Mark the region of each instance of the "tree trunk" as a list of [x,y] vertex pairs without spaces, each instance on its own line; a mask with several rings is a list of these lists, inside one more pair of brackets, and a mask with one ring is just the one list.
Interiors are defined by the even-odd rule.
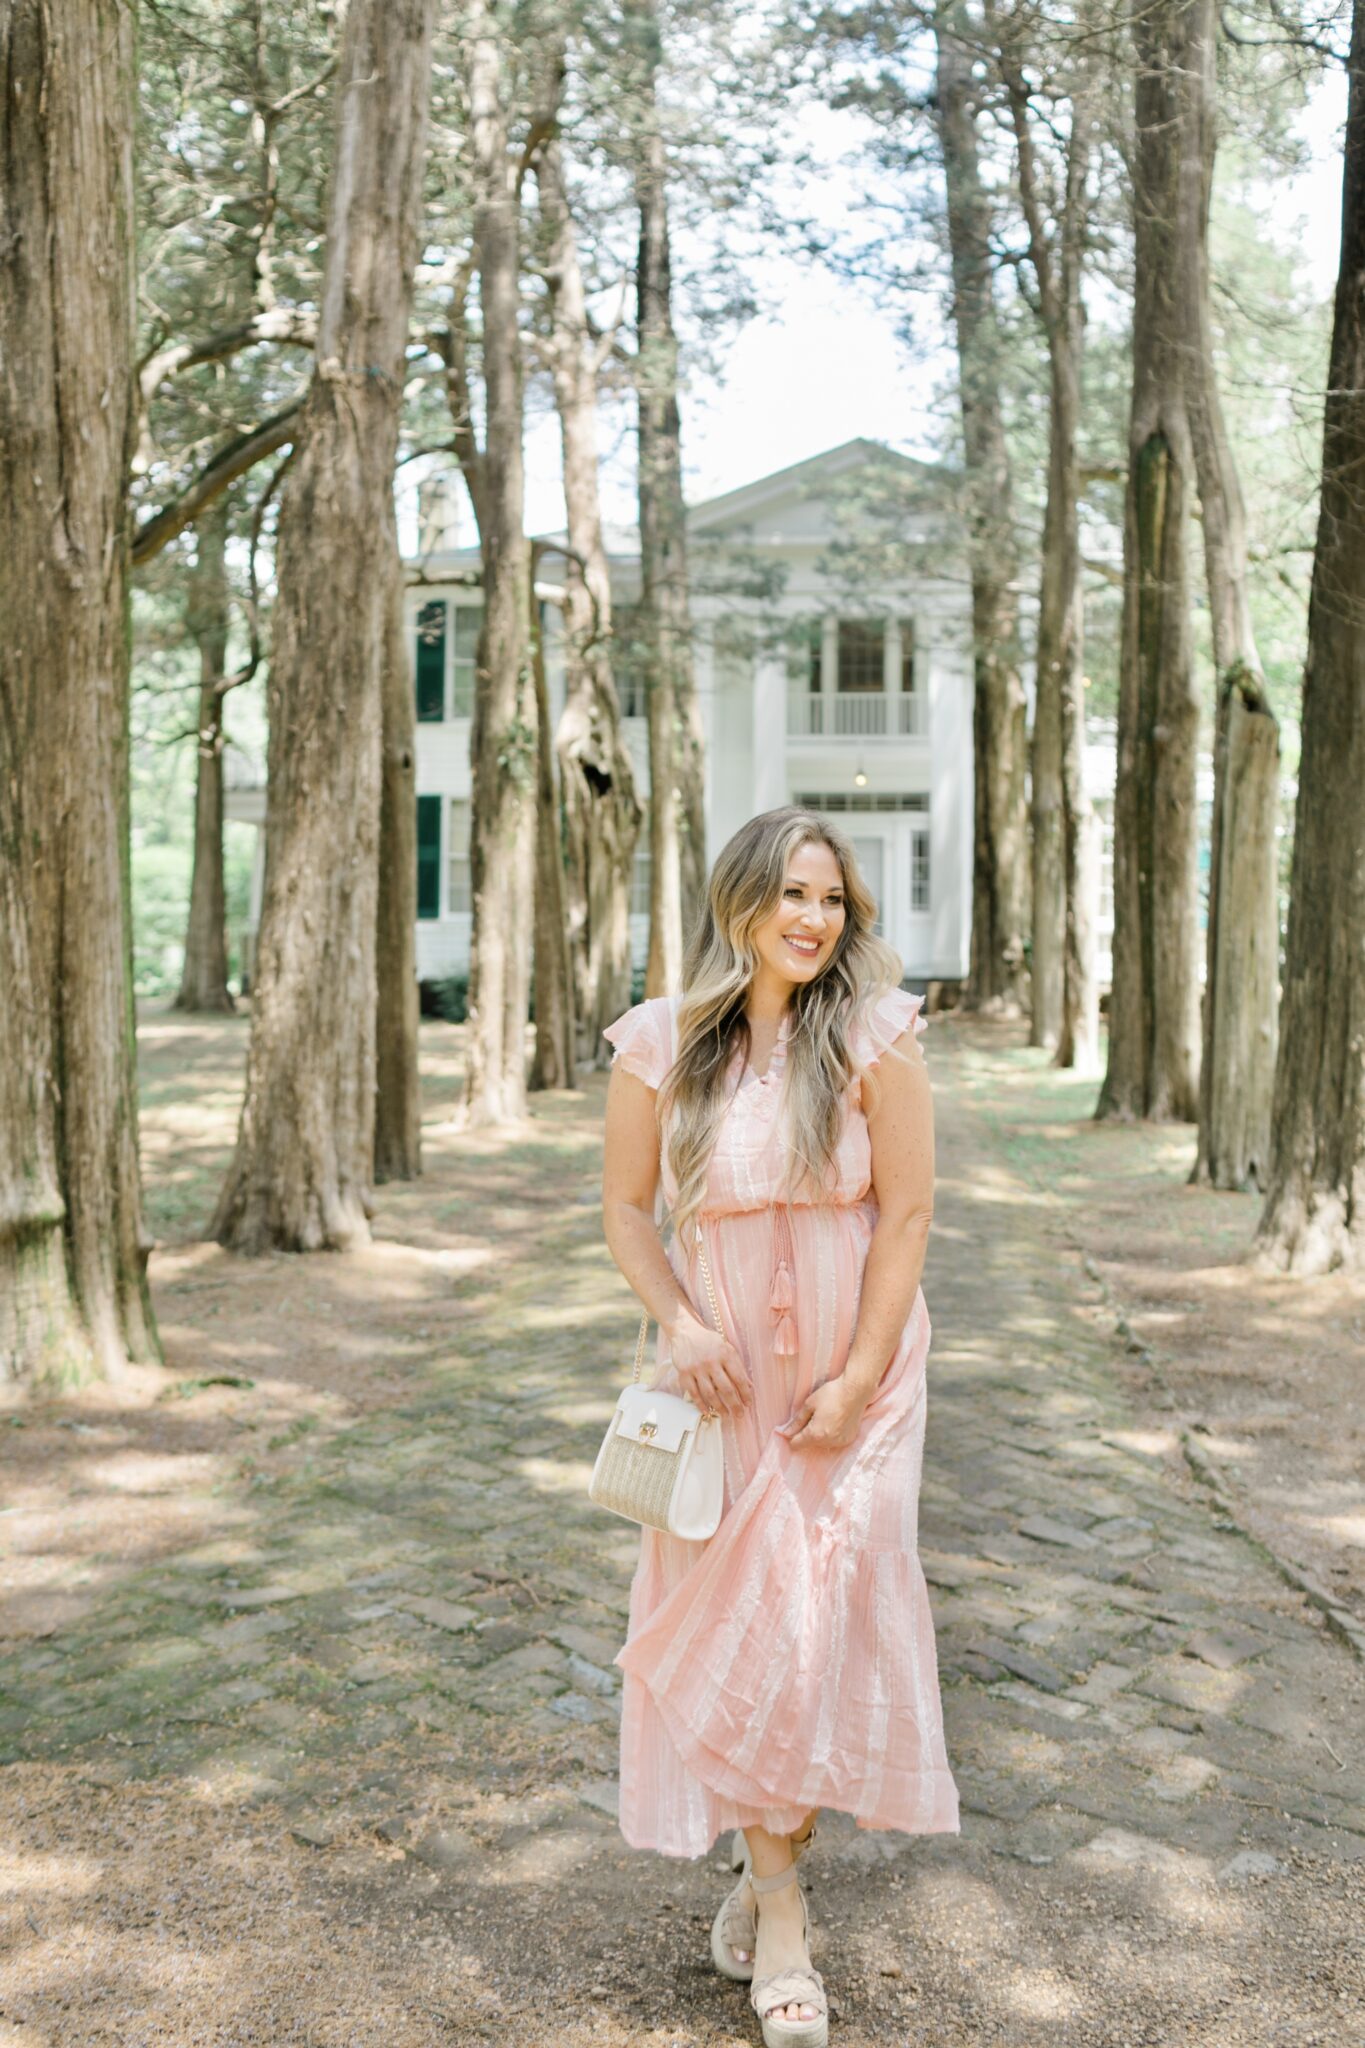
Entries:
[[555,740],[564,817],[566,922],[574,990],[578,1057],[596,1066],[610,1062],[601,1029],[630,1005],[632,967],[629,922],[630,876],[642,814],[612,674],[610,577],[602,536],[598,480],[597,381],[605,347],[591,336],[574,224],[565,193],[561,150],[553,141],[537,160],[540,208],[547,235],[546,268],[552,320],[551,363],[560,422],[568,549],[563,610],[565,701]]
[[1322,497],[1311,593],[1292,880],[1272,1125],[1268,1192],[1257,1245],[1267,1265],[1305,1275],[1365,1264],[1365,801],[1365,502],[1360,489],[1365,470],[1365,0],[1355,0],[1349,71],[1341,250],[1325,411]]
[[339,64],[337,126],[316,364],[281,505],[271,674],[266,881],[257,951],[246,1093],[233,1163],[211,1227],[221,1242],[237,1250],[342,1248],[367,1241],[374,1162],[376,983],[383,673],[396,559],[391,492],[413,275],[418,245],[431,53],[431,0],[351,0]]
[[1199,0],[1160,0],[1136,18],[1135,145],[1132,177],[1135,219],[1134,369],[1125,518],[1116,794],[1114,812],[1114,926],[1108,1062],[1096,1115],[1194,1120],[1198,1110],[1199,1025],[1196,768],[1198,709],[1192,677],[1187,529],[1196,480],[1188,408],[1190,309],[1179,286],[1181,182],[1189,163],[1190,124],[1198,114],[1189,73]]
[[641,557],[642,630],[649,649],[648,733],[650,774],[651,921],[646,987],[650,995],[676,991],[680,981],[685,933],[685,905],[695,909],[704,899],[708,878],[705,837],[704,742],[694,683],[677,375],[678,350],[672,315],[666,157],[655,97],[661,34],[654,0],[631,0],[639,53],[640,128],[636,143],[635,192],[640,221],[637,267],[638,496]]
[[1239,1190],[1266,1185],[1277,1034],[1279,920],[1276,834],[1279,790],[1279,732],[1266,692],[1250,613],[1245,515],[1238,475],[1224,424],[1214,365],[1209,285],[1208,224],[1215,150],[1215,11],[1211,0],[1198,0],[1187,86],[1193,105],[1185,133],[1187,160],[1181,187],[1182,295],[1191,323],[1189,413],[1201,508],[1216,680],[1214,783],[1197,1157],[1191,1180]]
[[74,0],[59,10],[32,0],[0,0],[0,74],[7,82],[5,147],[0,157],[0,825],[0,1380],[66,1382],[157,1358],[140,1202],[130,945],[128,838],[128,522],[125,498],[134,420],[132,371],[134,26],[131,10],[104,0]]
[[228,986],[223,838],[224,687],[229,626],[229,591],[225,560],[229,501],[223,496],[197,522],[197,556],[190,589],[189,628],[198,646],[200,664],[193,867],[182,979],[174,1007],[195,1012],[232,1012],[235,1007]]
[[537,786],[534,959],[535,1027],[530,1086],[537,1090],[575,1087],[573,992],[565,908],[559,808],[544,651],[544,628],[540,605],[534,594],[536,557],[532,553],[530,647],[537,702]]
[[937,35],[937,121],[943,155],[967,486],[973,622],[974,703],[973,707],[974,799],[973,916],[968,1001],[971,1006],[1017,1016],[1024,1006],[1028,978],[1025,954],[1029,887],[1025,796],[1026,699],[1019,671],[1012,492],[999,385],[1000,340],[993,291],[989,201],[979,171],[970,50],[954,33],[951,11]]
[[531,554],[524,530],[523,389],[518,317],[521,262],[519,180],[509,154],[507,110],[502,97],[500,38],[492,14],[476,5],[469,18],[466,59],[476,185],[474,228],[482,314],[486,425],[479,498],[483,600],[471,742],[472,785],[471,872],[473,910],[469,976],[466,1097],[467,1119],[474,1125],[516,1122],[526,1111],[525,1033],[530,997],[533,881],[536,837],[536,691],[528,647]]
[[384,623],[381,688],[382,749],[376,961],[376,1079],[374,1171],[376,1182],[413,1179],[421,1175],[419,1031],[419,998],[416,957],[416,805],[414,684],[406,646],[403,586],[395,531],[385,549],[391,570]]
[[1030,748],[1030,790],[1032,919],[1030,1044],[1055,1050],[1060,1043],[1065,997],[1065,944],[1067,901],[1062,706],[1068,672],[1078,660],[1080,620],[1077,534],[1075,437],[1077,388],[1064,343],[1050,346],[1049,469],[1043,536],[1033,729]]
[[1190,1180],[1243,1191],[1267,1186],[1271,1109],[1278,1030],[1278,886],[1276,833],[1279,820],[1279,733],[1258,670],[1219,666],[1216,744],[1198,1153]]
[[1078,441],[1084,323],[1080,289],[1090,147],[1089,81],[1083,74],[1072,90],[1063,193],[1051,229],[1045,217],[1034,150],[1034,116],[1022,68],[1008,40],[1002,40],[1001,57],[1015,133],[1018,179],[1036,285],[1037,308],[1048,350],[1050,379],[1048,484],[1044,526],[1031,767],[1032,881],[1032,1044],[1056,1049],[1056,1064],[1098,1072],[1098,1007],[1094,957],[1094,907],[1085,892],[1097,878],[1089,855],[1093,824],[1084,774],[1083,614],[1078,509],[1079,488]]

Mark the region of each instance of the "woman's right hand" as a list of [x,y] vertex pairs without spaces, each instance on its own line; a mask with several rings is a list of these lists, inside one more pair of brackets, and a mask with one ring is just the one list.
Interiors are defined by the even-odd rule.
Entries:
[[738,1351],[721,1333],[701,1322],[688,1309],[667,1329],[672,1365],[684,1394],[703,1410],[739,1413],[752,1399],[747,1372]]

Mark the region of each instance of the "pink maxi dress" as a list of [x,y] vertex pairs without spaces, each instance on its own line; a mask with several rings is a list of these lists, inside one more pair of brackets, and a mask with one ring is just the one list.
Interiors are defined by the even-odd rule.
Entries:
[[[864,1827],[922,1833],[958,1831],[958,1796],[945,1753],[932,1616],[917,1552],[917,1511],[924,1436],[930,1323],[921,1290],[853,1443],[838,1453],[794,1450],[780,1430],[812,1389],[842,1371],[855,1326],[864,1266],[877,1214],[870,1181],[871,1147],[858,1078],[849,1087],[835,1173],[821,1200],[785,1203],[782,1089],[788,1027],[784,1020],[768,1072],[761,1078],[735,1053],[728,1104],[710,1163],[701,1226],[726,1333],[748,1368],[754,1399],[740,1414],[723,1419],[727,1498],[721,1526],[709,1543],[690,1543],[645,1527],[632,1586],[627,1641],[616,1660],[625,1672],[620,1753],[620,1826],[630,1845],[696,1858],[732,1827],[755,1825],[790,1833],[811,1808],[842,1809]],[[621,1064],[656,1089],[676,1056],[678,997],[639,1003],[605,1031]],[[911,1024],[922,1034],[921,999],[893,989],[876,999],[850,1032],[857,1056],[870,1067]],[[668,1258],[703,1321],[712,1320],[699,1264],[671,1241]],[[656,1383],[677,1390],[662,1332]],[[677,1197],[665,1158],[660,1178],[666,1205]]]

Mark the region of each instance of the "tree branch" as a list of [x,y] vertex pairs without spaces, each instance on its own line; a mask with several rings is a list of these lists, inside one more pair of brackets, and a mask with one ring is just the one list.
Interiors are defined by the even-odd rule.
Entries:
[[148,518],[135,533],[131,549],[132,566],[140,568],[155,557],[237,478],[294,439],[297,419],[305,401],[302,397],[269,420],[235,438],[216,453],[199,477],[173,502]]
[[158,349],[145,358],[137,373],[142,403],[147,403],[163,382],[198,364],[220,360],[260,342],[278,342],[312,348],[316,339],[316,316],[311,310],[277,307],[259,312],[238,326],[196,341],[182,341]]

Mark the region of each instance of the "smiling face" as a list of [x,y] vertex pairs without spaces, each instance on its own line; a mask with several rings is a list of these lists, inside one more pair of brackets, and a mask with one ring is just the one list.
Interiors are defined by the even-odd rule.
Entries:
[[797,846],[788,860],[778,905],[752,932],[752,942],[759,956],[759,974],[794,987],[815,980],[830,961],[846,922],[844,882],[839,862],[830,846],[821,841],[808,841]]

